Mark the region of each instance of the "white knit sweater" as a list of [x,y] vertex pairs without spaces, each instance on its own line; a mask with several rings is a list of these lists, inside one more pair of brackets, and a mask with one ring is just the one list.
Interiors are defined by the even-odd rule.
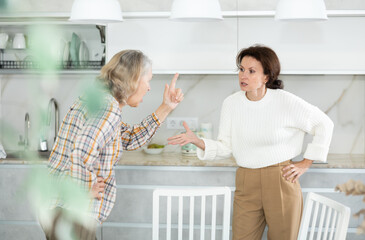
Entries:
[[218,138],[217,140],[203,139],[205,143],[205,151],[198,148],[197,155],[201,160],[211,160],[227,158],[233,155],[238,165],[247,168],[259,168],[271,165],[291,159],[301,154],[302,150],[303,141],[305,133],[313,134],[313,141],[308,145],[304,154],[304,158],[326,162],[328,152],[333,130],[333,123],[329,117],[316,107],[306,102],[302,99],[290,93],[283,90],[279,90],[267,89],[265,97],[258,101],[252,101],[248,100],[243,91],[238,92],[231,95],[225,99],[222,106]]

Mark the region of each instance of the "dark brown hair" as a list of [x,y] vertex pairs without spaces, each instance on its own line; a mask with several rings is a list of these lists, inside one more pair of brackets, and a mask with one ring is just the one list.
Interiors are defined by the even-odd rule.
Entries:
[[278,79],[280,72],[280,63],[278,58],[275,52],[270,48],[260,45],[255,45],[248,48],[241,49],[237,55],[236,60],[236,64],[238,68],[240,68],[241,62],[245,56],[249,56],[254,58],[261,63],[264,71],[264,74],[268,76],[268,80],[265,87],[272,89],[283,89],[284,87],[283,81]]

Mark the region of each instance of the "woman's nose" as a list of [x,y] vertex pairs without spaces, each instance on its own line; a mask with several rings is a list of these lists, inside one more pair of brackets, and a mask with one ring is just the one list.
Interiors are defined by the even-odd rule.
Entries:
[[242,78],[247,78],[248,77],[248,73],[249,72],[246,71],[242,72],[242,76],[241,74]]

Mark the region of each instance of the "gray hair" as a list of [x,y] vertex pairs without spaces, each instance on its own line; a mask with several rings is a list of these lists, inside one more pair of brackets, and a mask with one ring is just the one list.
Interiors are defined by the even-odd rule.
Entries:
[[101,83],[108,89],[115,99],[120,103],[126,103],[127,98],[134,93],[137,89],[139,83],[139,79],[147,73],[151,69],[152,63],[150,59],[140,51],[136,50],[123,50],[113,56],[111,60],[105,65],[102,67],[101,72],[98,78]]

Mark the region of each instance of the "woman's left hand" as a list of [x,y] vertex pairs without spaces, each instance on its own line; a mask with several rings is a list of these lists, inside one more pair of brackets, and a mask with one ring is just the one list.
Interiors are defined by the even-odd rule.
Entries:
[[313,161],[308,159],[303,159],[302,161],[291,164],[283,168],[283,176],[287,181],[291,180],[292,183],[296,182],[297,179],[306,172],[311,165],[312,165]]
[[170,87],[167,83],[165,86],[165,89],[163,97],[163,104],[164,104],[170,108],[172,110],[176,108],[179,103],[183,100],[184,96],[181,89],[179,88],[175,88],[176,82],[178,78],[179,74],[177,73],[176,73],[173,78],[171,82]]
[[183,100],[184,96],[181,89],[179,88],[175,89],[176,82],[179,75],[180,74],[176,73],[173,78],[170,85],[166,84],[163,96],[163,101],[162,103],[155,112],[161,122],[163,122],[166,118],[171,112],[173,110],[177,107],[179,103]]

